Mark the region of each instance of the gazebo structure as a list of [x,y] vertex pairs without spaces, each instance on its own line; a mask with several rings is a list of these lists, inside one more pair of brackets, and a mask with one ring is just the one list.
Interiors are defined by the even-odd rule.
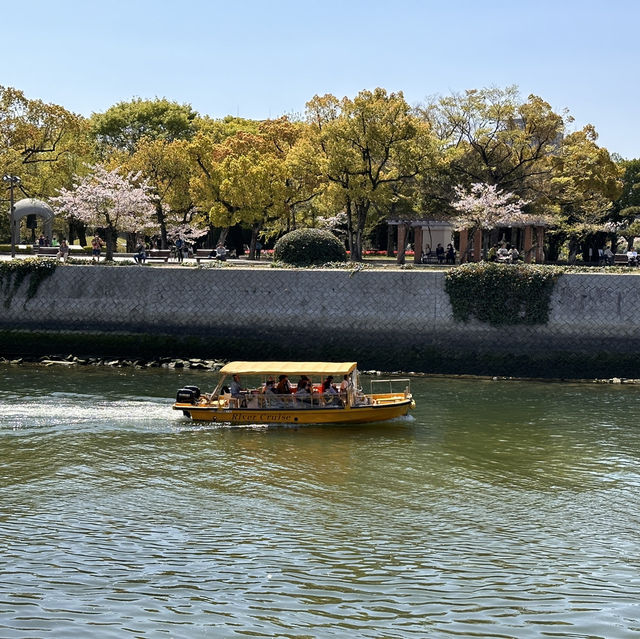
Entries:
[[32,215],[42,218],[43,234],[51,239],[53,225],[54,213],[51,207],[44,202],[33,198],[25,198],[15,203],[13,207],[13,211],[10,216],[12,244],[18,244],[20,240],[20,220],[25,217]]

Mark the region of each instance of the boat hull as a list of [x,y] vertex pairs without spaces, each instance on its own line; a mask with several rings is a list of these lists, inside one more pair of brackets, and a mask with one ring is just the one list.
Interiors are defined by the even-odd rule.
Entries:
[[396,402],[379,405],[369,405],[341,408],[280,409],[256,408],[220,408],[215,404],[192,404],[175,402],[173,409],[180,410],[187,416],[196,421],[238,424],[316,424],[367,423],[385,421],[406,415],[415,404],[412,399],[408,398]]

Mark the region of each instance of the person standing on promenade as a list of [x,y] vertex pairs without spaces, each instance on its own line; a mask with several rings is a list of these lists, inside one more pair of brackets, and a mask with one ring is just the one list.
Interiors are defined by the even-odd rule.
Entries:
[[176,255],[178,262],[182,263],[184,258],[183,252],[184,244],[183,239],[179,237],[175,240],[174,244]]
[[102,239],[97,235],[95,235],[91,242],[92,246],[92,262],[99,262],[100,258],[101,251],[103,244]]

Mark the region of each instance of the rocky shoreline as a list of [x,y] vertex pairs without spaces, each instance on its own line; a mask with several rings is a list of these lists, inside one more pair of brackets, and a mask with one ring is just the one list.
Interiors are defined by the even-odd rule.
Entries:
[[[38,357],[26,357],[10,358],[0,357],[0,365],[5,364],[11,365],[32,364],[47,367],[102,366],[114,368],[129,368],[142,369],[153,368],[207,370],[215,372],[221,369],[229,361],[225,360],[190,358],[176,358],[162,357],[150,359],[138,358],[88,357],[79,357],[72,355],[46,355]],[[383,375],[421,377],[438,377],[464,379],[484,379],[492,381],[535,381],[551,383],[571,381],[604,384],[640,384],[640,378],[624,378],[618,377],[590,379],[570,379],[528,378],[505,376],[487,376],[440,374],[405,371],[398,371],[362,370],[362,374],[370,376],[379,376]]]
[[196,358],[186,359],[180,359],[164,357],[149,360],[140,358],[129,359],[125,358],[101,357],[79,357],[72,355],[63,356],[57,355],[48,355],[39,357],[0,358],[0,363],[17,365],[22,364],[38,364],[46,367],[59,366],[71,367],[76,366],[103,366],[117,368],[125,368],[130,367],[139,369],[150,368],[185,369],[197,369],[217,371],[227,362],[223,360],[200,359]]

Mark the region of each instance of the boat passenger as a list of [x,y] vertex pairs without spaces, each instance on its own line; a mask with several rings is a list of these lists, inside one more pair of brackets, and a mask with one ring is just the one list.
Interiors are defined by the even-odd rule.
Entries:
[[340,406],[343,404],[340,400],[338,391],[334,384],[330,384],[323,392],[324,395],[325,405]]
[[282,402],[279,402],[276,391],[275,384],[273,379],[267,379],[264,390],[264,404],[266,408],[280,407]]
[[298,382],[297,383],[296,388],[300,388],[300,385],[304,382],[310,382],[310,381],[309,377],[303,374],[302,374]]
[[331,386],[333,381],[333,376],[329,375],[324,381],[322,385],[322,392],[326,392]]
[[282,374],[278,377],[279,381],[276,390],[277,394],[282,395],[287,394],[291,394],[292,390],[291,391],[291,386],[287,375]]
[[233,374],[230,389],[231,396],[235,398],[239,398],[243,390],[246,390],[241,387],[240,378],[238,374]]
[[301,380],[298,385],[295,395],[296,395],[296,399],[300,401],[305,404],[311,404],[311,395],[310,391],[308,387],[309,383],[305,380]]

